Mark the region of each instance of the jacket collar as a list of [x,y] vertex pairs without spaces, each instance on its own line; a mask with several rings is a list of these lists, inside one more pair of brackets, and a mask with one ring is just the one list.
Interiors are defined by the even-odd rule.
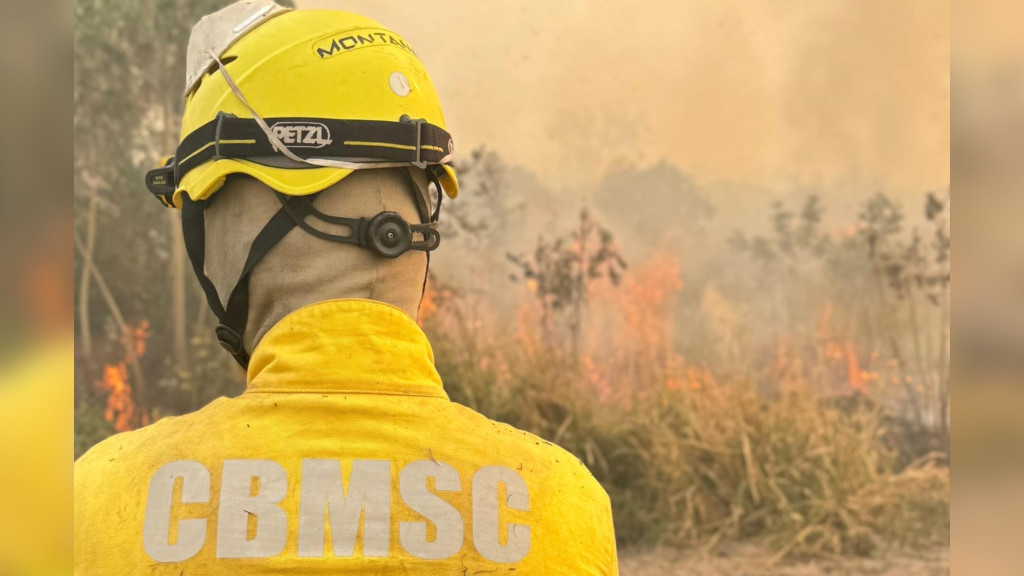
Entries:
[[309,305],[290,313],[267,332],[253,352],[247,372],[248,393],[358,393],[448,398],[434,365],[433,353],[427,338],[414,321],[401,309],[381,302],[359,299],[338,299]]

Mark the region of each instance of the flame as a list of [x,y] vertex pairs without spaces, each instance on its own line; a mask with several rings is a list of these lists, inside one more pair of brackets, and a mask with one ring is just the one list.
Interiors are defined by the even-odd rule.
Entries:
[[422,327],[424,323],[436,315],[438,310],[437,300],[438,294],[432,282],[428,281],[425,285],[421,301],[418,312],[417,323]]
[[131,398],[131,388],[127,382],[127,371],[125,361],[113,365],[105,364],[101,386],[108,391],[107,403],[104,416],[108,422],[112,422],[116,431],[121,432],[133,429],[132,424],[135,418],[135,405]]
[[585,383],[589,389],[595,390],[599,398],[606,399],[610,397],[612,391],[609,380],[606,373],[606,367],[602,364],[597,363],[590,354],[583,354],[580,359],[580,363]]
[[[112,423],[116,432],[122,432],[134,429],[139,425],[147,425],[150,421],[148,413],[137,406],[132,398],[132,389],[128,381],[128,353],[125,358],[113,364],[104,364],[102,379],[96,385],[108,393],[104,417],[106,421]],[[150,326],[147,320],[142,320],[138,326],[129,328],[126,335],[130,340],[130,344],[137,358],[146,352],[146,343],[150,335]]]
[[859,391],[866,391],[865,372],[860,369],[859,363],[855,347],[852,341],[847,341],[844,348],[847,365],[848,381],[851,389]]
[[[490,373],[499,383],[514,377],[522,360],[519,354],[540,357],[551,352],[559,362],[570,358],[578,369],[576,383],[582,391],[611,404],[629,403],[636,393],[673,397],[665,391],[700,397],[713,396],[734,380],[730,367],[761,372],[757,379],[782,392],[820,386],[820,393],[880,392],[883,384],[902,382],[903,376],[891,378],[896,362],[873,347],[858,346],[850,312],[827,299],[816,312],[817,339],[809,342],[802,333],[774,333],[774,351],[764,347],[754,366],[742,347],[757,337],[741,334],[747,312],[740,302],[734,306],[725,296],[712,291],[704,295],[701,310],[714,333],[710,343],[712,354],[693,362],[685,361],[676,340],[676,331],[689,329],[677,324],[678,296],[684,286],[678,261],[673,255],[657,255],[626,270],[620,283],[597,280],[587,285],[587,296],[579,324],[571,324],[572,316],[553,309],[537,296],[537,280],[525,278],[512,325],[502,329],[482,318],[474,306],[471,313],[461,312],[454,297],[439,306],[439,292],[428,284],[420,314],[420,321],[437,316],[443,325],[448,315],[459,320],[444,333],[451,337],[473,339],[474,349],[485,356],[472,358],[476,370]],[[489,348],[485,341],[513,338],[515,345],[502,349]],[[687,340],[687,354],[704,354],[703,349]],[[580,338],[569,343],[573,328],[581,329]]]
[[417,316],[417,322],[422,328],[425,324],[442,319],[441,310],[454,301],[455,292],[447,285],[441,281],[428,280],[424,287],[423,294]]
[[880,361],[881,353],[877,350],[872,350],[866,361],[866,366],[862,366],[860,357],[854,341],[848,338],[836,337],[833,330],[841,314],[837,314],[832,301],[828,299],[823,305],[819,314],[818,325],[818,331],[825,343],[824,352],[825,359],[843,367],[846,373],[846,384],[850,390],[861,392],[868,392],[868,382],[879,382],[880,374],[872,368]]
[[[675,310],[675,296],[682,287],[678,263],[672,256],[657,256],[626,273],[621,284],[617,286],[608,281],[596,281],[588,286],[588,310],[578,358],[582,384],[602,399],[628,402],[630,389],[644,382],[656,383],[673,391],[688,387],[683,360],[674,350]],[[534,333],[523,326],[536,326],[537,312],[534,307],[521,307],[520,312],[520,342],[527,346],[537,344],[537,338],[529,339],[523,337]],[[557,335],[551,344],[558,345]]]
[[143,319],[136,328],[130,329],[132,341],[135,353],[137,357],[141,357],[146,352],[146,344],[150,335],[150,325],[148,320]]
[[621,301],[624,317],[626,333],[644,348],[653,353],[670,349],[674,328],[674,307],[669,299],[682,289],[678,263],[673,259],[664,255],[651,259],[626,278]]
[[715,385],[715,378],[708,367],[699,368],[691,366],[687,368],[687,377],[689,388],[693,391],[711,388]]
[[669,360],[668,373],[666,380],[666,388],[672,391],[678,391],[682,390],[697,391],[708,389],[715,385],[715,380],[709,368],[685,364],[681,356],[675,355]]

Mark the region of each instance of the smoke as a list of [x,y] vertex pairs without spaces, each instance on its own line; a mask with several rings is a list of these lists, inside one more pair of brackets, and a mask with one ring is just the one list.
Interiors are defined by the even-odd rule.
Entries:
[[916,196],[926,189],[946,186],[949,179],[949,12],[928,2],[886,0],[752,3],[734,0],[626,2],[486,3],[463,0],[419,2],[414,10],[405,4],[360,0],[346,2],[309,0],[298,6],[349,10],[370,16],[405,35],[432,73],[458,146],[464,152],[484,142],[509,162],[526,166],[556,187],[586,186],[620,163],[672,162],[701,182],[723,181],[771,186],[791,185],[833,187],[841,183]]

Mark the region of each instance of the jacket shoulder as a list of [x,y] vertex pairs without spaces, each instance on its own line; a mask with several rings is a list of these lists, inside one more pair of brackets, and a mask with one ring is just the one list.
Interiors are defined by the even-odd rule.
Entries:
[[153,425],[135,430],[119,433],[111,436],[94,445],[74,462],[74,482],[76,492],[83,490],[89,490],[94,483],[101,482],[111,469],[120,468],[125,461],[132,459],[132,455],[138,452],[138,446],[143,445],[152,432]]
[[587,502],[609,503],[608,494],[580,458],[562,447],[530,432],[519,429],[511,425],[493,420],[467,407],[453,403],[465,418],[469,419],[475,429],[490,429],[490,441],[495,447],[530,460],[533,466],[543,470],[551,488],[558,491],[571,489],[571,493],[579,495],[581,499]]
[[178,433],[200,422],[209,420],[208,412],[222,406],[225,398],[218,398],[196,412],[178,416],[166,416],[142,428],[113,435],[95,444],[75,461],[75,474],[97,467],[102,468],[121,461],[141,457],[159,452],[158,448],[178,444]]
[[551,542],[555,542],[561,553],[567,553],[568,563],[577,562],[573,573],[618,575],[614,525],[610,500],[605,490],[579,458],[567,450],[534,434],[503,423],[493,421],[467,408],[459,406],[476,429],[489,428],[492,432],[487,439],[494,452],[504,450],[520,459],[524,476],[532,480],[530,507],[545,512],[543,526],[536,526],[537,534]]

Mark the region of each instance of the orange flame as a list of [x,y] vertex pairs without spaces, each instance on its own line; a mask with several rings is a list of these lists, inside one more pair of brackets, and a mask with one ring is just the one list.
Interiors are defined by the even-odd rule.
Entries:
[[417,323],[422,327],[424,323],[436,315],[438,310],[437,300],[438,294],[432,283],[428,281],[425,286],[418,313]]
[[143,319],[138,326],[131,330],[132,341],[135,353],[137,357],[141,356],[145,353],[147,340],[150,336],[150,326],[148,320]]
[[135,418],[135,405],[131,398],[131,389],[127,382],[127,371],[125,361],[112,365],[105,365],[101,386],[109,392],[104,416],[107,421],[113,423],[116,431],[121,432],[133,429],[132,424]]
[[866,391],[865,373],[860,368],[855,347],[852,341],[847,341],[844,350],[846,358],[849,384],[850,388],[859,391]]
[[611,394],[611,387],[602,365],[599,365],[590,354],[583,354],[580,359],[580,362],[584,377],[584,381],[588,388],[595,390],[601,399],[607,399]]
[[[132,389],[128,382],[128,372],[127,367],[129,360],[127,352],[125,358],[113,364],[104,365],[102,380],[96,383],[99,388],[108,392],[106,407],[104,414],[105,420],[112,423],[117,433],[131,430],[140,425],[148,425],[149,417],[145,411],[138,408],[132,399]],[[127,336],[131,339],[130,344],[136,356],[140,356],[145,353],[147,341],[150,335],[150,327],[148,321],[144,320],[137,326],[129,328]]]
[[666,349],[671,343],[673,328],[670,297],[675,295],[682,287],[678,265],[672,258],[662,256],[653,258],[626,278],[622,300],[626,330],[642,346],[655,353]]
[[[675,296],[682,287],[678,262],[674,257],[666,255],[655,257],[626,273],[621,286],[599,281],[590,287],[589,309],[580,360],[585,382],[604,399],[622,400],[628,397],[619,387],[641,382],[658,383],[671,391],[689,387],[682,358],[674,352],[675,310]],[[623,379],[615,374],[629,374],[629,378]]]

